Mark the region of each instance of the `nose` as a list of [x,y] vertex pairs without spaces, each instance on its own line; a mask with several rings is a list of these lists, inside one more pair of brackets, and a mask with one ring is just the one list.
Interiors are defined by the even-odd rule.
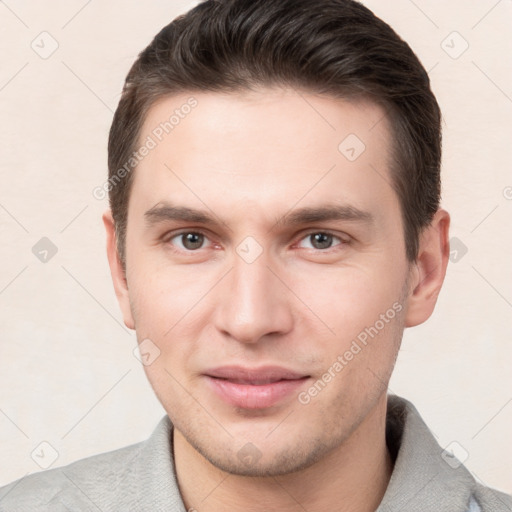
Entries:
[[264,255],[260,256],[255,262],[248,263],[241,258],[235,255],[234,267],[223,282],[218,304],[215,310],[215,326],[222,334],[245,344],[253,344],[265,337],[272,335],[282,335],[292,330],[293,320],[292,311],[289,302],[290,298],[285,286],[276,275],[275,271],[269,268],[269,263]]

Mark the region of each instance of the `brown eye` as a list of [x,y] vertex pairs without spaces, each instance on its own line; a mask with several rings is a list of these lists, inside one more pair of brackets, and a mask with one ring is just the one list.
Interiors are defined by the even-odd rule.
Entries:
[[190,251],[196,250],[202,248],[205,241],[205,237],[203,234],[194,232],[185,232],[172,237],[169,241],[180,248],[185,250]]
[[204,236],[200,234],[196,233],[187,233],[182,235],[182,242],[184,247],[190,250],[197,249],[201,247],[204,241]]
[[311,235],[310,234],[310,238],[312,246],[317,249],[326,249],[331,247],[333,242],[333,236],[329,234],[323,233],[316,233]]
[[303,238],[300,243],[300,247],[310,249],[324,250],[333,247],[342,243],[342,241],[339,237],[327,232],[318,232],[314,233],[311,233]]

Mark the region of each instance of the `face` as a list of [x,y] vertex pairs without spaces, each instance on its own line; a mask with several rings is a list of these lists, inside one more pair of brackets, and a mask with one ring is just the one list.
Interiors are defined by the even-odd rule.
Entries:
[[[390,130],[381,107],[367,102],[356,103],[288,90],[269,89],[236,94],[196,93],[165,98],[151,108],[140,136],[141,146],[149,137],[156,142],[136,168],[129,204],[126,243],[126,291],[117,290],[127,325],[134,328],[150,355],[144,371],[179,434],[216,467],[240,475],[277,475],[307,467],[349,439],[384,398],[406,321],[410,271],[406,256],[399,201],[390,184]],[[198,104],[159,140],[155,133],[192,95]]]

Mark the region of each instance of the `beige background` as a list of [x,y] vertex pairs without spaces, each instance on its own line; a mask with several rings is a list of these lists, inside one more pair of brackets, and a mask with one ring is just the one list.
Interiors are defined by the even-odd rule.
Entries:
[[[190,1],[63,1],[35,2],[7,0],[0,3],[1,56],[0,77],[1,126],[0,251],[0,485],[47,466],[56,467],[95,453],[111,450],[147,438],[164,412],[147,382],[139,361],[134,356],[135,336],[123,326],[109,276],[100,217],[108,202],[95,199],[91,191],[105,181],[107,133],[128,67],[154,34],[175,16],[195,4]],[[512,212],[512,68],[512,2],[508,0],[394,0],[390,2],[370,0],[363,2],[392,25],[417,53],[429,72],[445,117],[443,206],[452,213],[452,236],[459,240],[456,261],[451,263],[436,312],[427,324],[406,332],[391,390],[413,401],[443,447],[450,444],[477,478],[487,484],[512,493],[512,281],[510,220]],[[42,237],[48,237],[59,251],[44,264],[31,251]]]

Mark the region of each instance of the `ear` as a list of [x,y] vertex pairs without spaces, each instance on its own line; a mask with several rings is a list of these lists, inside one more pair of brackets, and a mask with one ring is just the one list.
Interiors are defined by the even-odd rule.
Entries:
[[434,216],[430,225],[424,229],[420,236],[417,261],[412,264],[409,296],[405,321],[405,327],[413,327],[426,321],[432,314],[443,283],[449,258],[449,231],[450,217],[447,211],[439,209]]
[[107,253],[111,274],[116,295],[122,312],[125,325],[131,329],[135,329],[135,325],[130,306],[127,283],[124,270],[117,250],[117,243],[115,229],[115,224],[110,210],[107,210],[103,215],[102,219],[106,230],[107,244]]

